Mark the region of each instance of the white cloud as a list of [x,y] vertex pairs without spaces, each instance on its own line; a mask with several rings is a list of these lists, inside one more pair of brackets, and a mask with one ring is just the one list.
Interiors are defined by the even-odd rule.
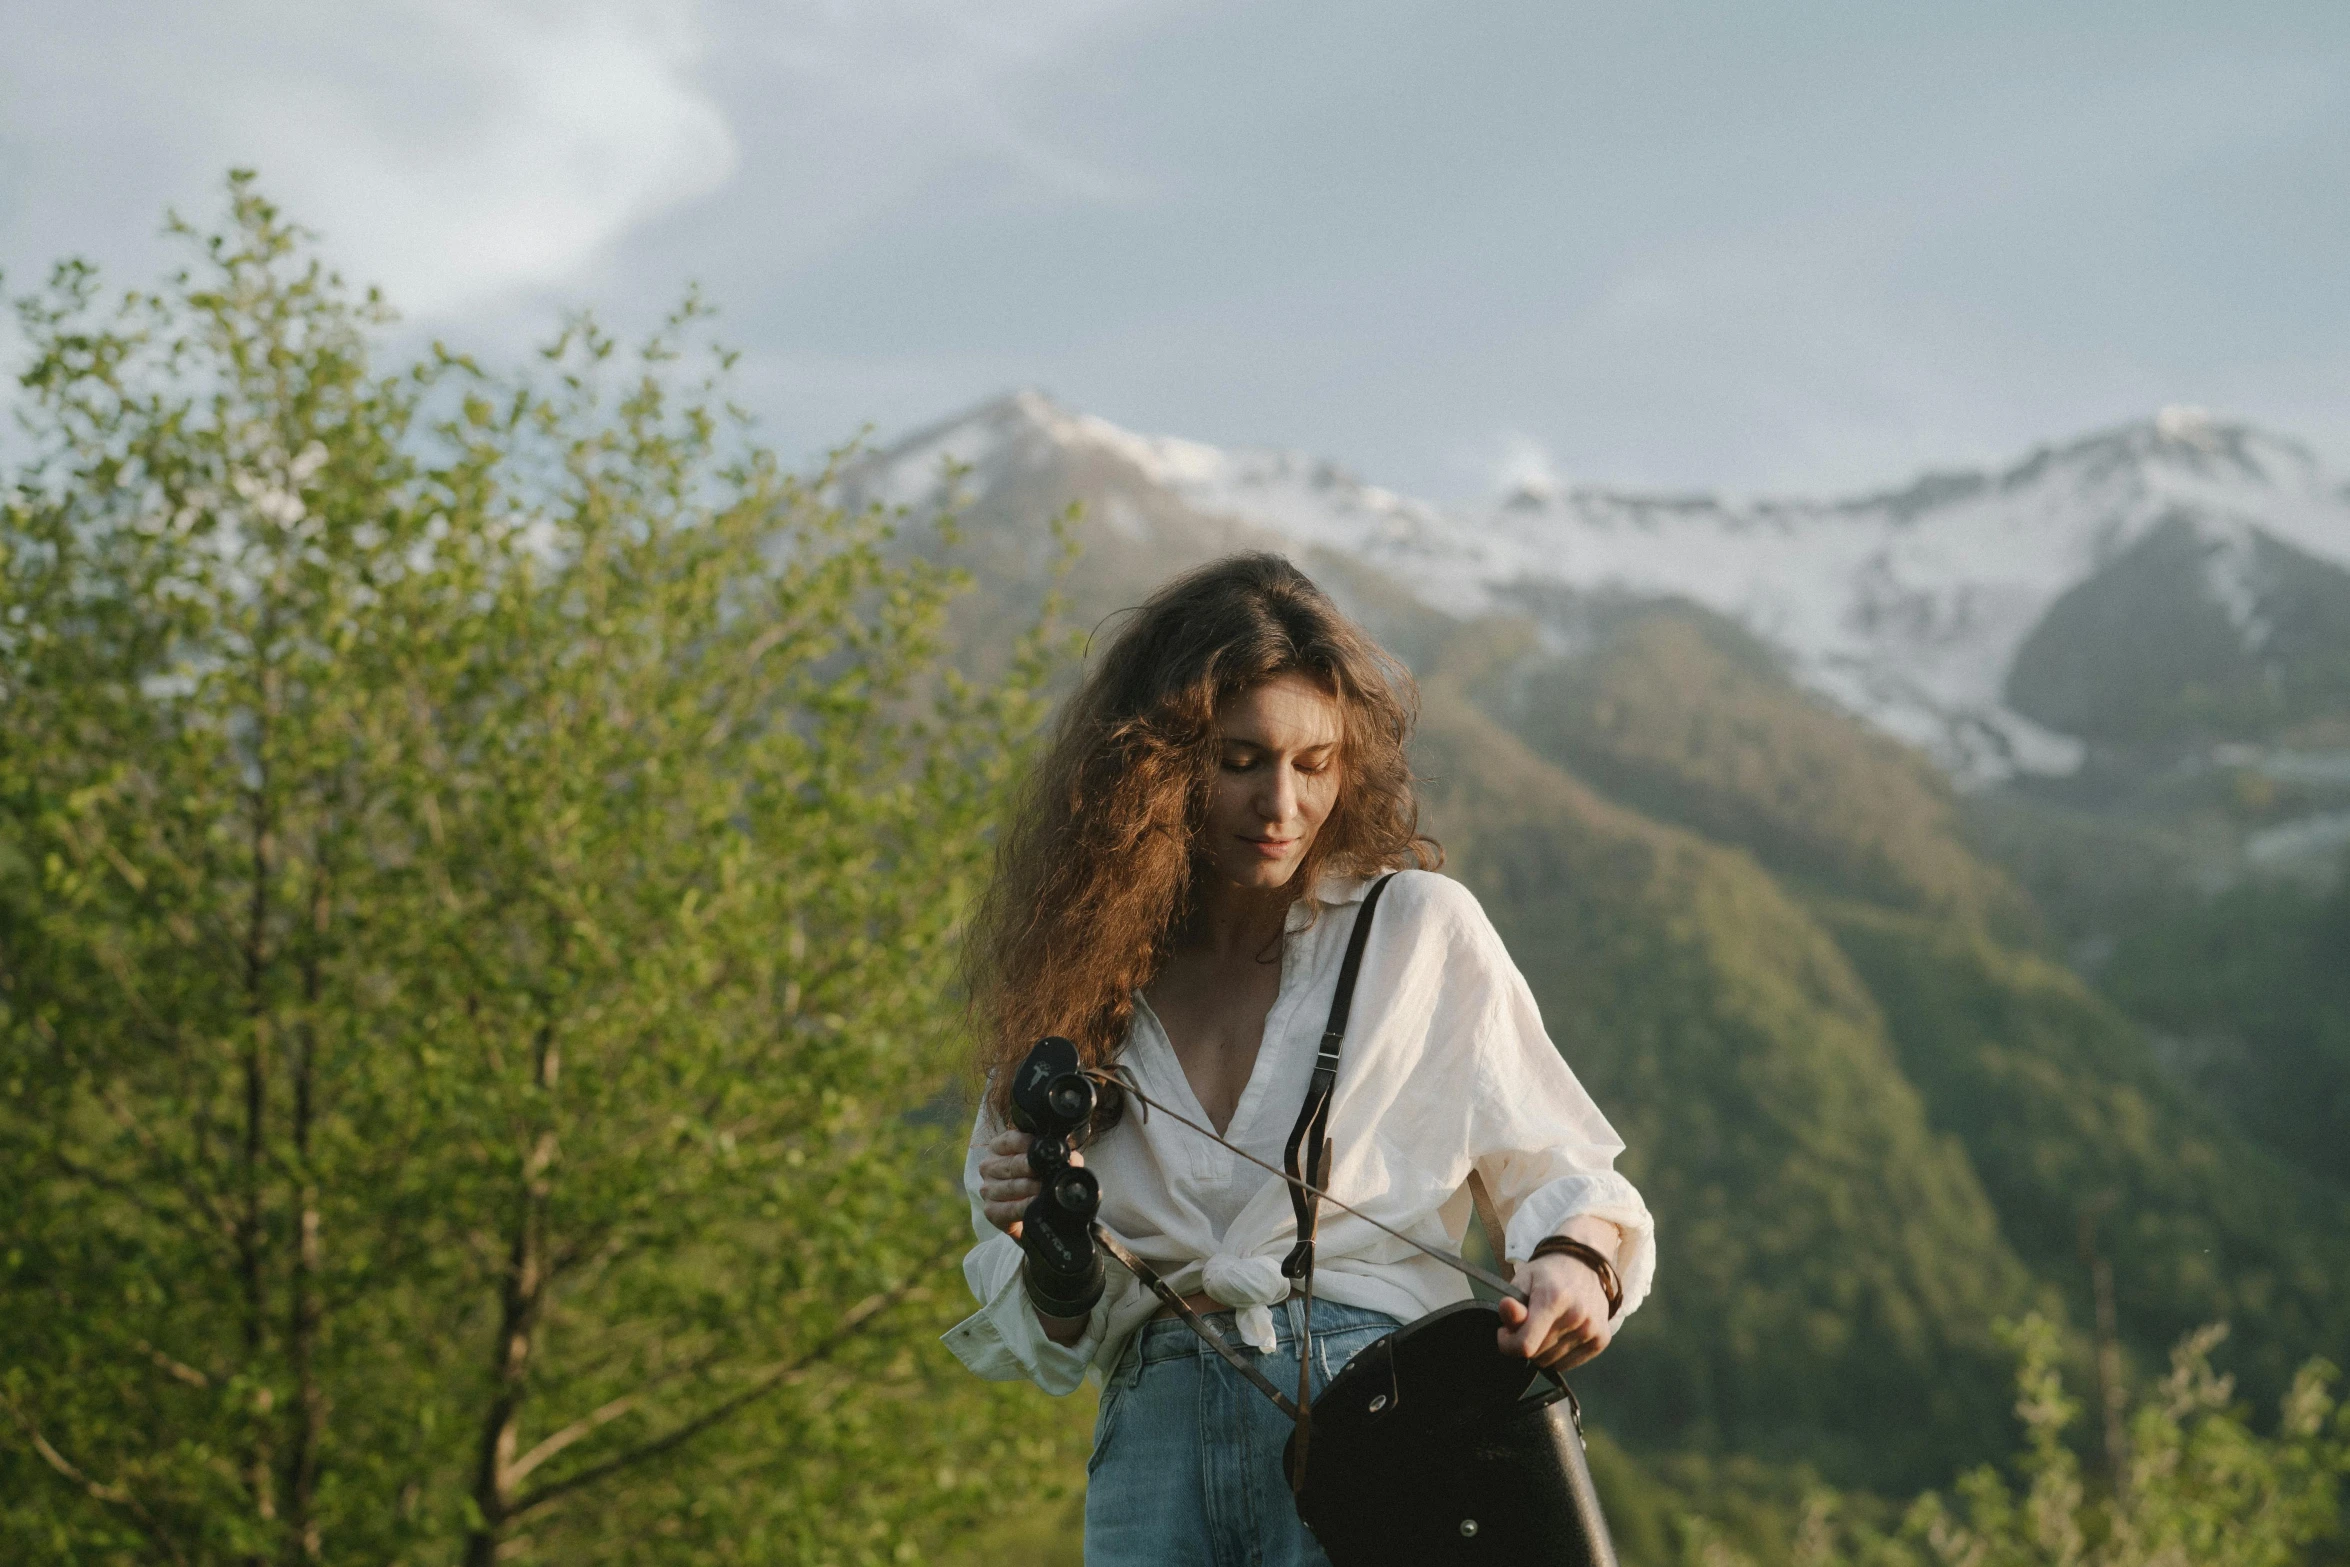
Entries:
[[1098,146],[1081,146],[1048,123],[1055,95],[1067,93],[1070,63],[1118,29],[1162,9],[1162,0],[738,0],[712,0],[712,26],[729,40],[712,73],[743,129],[749,151],[743,184],[762,210],[728,215],[733,232],[755,234],[761,264],[780,269],[815,260],[914,206],[972,198],[1044,198],[1089,205],[1133,203],[1148,194],[1145,185]]
[[96,4],[44,20],[19,11],[0,35],[0,141],[10,154],[0,244],[21,265],[69,251],[121,252],[127,222],[151,223],[166,201],[208,217],[216,199],[205,193],[232,164],[259,168],[265,190],[326,237],[328,250],[412,313],[429,317],[570,278],[630,227],[720,187],[736,165],[735,139],[718,107],[694,77],[704,46],[691,0],[384,0],[362,7],[323,7],[296,0],[236,0],[212,6]]

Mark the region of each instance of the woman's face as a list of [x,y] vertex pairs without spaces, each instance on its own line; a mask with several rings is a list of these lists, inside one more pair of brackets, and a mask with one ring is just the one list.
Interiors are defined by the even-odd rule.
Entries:
[[1308,677],[1291,672],[1235,695],[1218,709],[1220,763],[1209,806],[1203,854],[1220,877],[1242,887],[1270,889],[1284,887],[1300,865],[1336,801],[1341,780],[1342,716],[1336,699]]

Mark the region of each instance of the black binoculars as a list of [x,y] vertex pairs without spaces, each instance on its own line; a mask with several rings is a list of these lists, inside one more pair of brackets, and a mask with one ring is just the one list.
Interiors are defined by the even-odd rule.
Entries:
[[1087,1316],[1105,1289],[1103,1264],[1091,1228],[1099,1207],[1099,1186],[1092,1172],[1069,1162],[1074,1142],[1090,1121],[1095,1105],[1095,1085],[1084,1073],[1076,1045],[1063,1037],[1051,1036],[1038,1041],[1016,1071],[1010,1097],[1010,1118],[1015,1128],[1033,1135],[1027,1163],[1042,1187],[1023,1214],[1020,1244],[1027,1258],[1026,1289],[1036,1309],[1055,1317]]

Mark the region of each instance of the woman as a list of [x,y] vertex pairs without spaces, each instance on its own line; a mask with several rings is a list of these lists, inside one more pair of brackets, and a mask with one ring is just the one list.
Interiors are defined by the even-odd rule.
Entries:
[[[1090,1065],[1118,1065],[1140,1092],[1277,1166],[1301,1102],[1347,940],[1372,879],[1396,870],[1369,933],[1332,1107],[1332,1193],[1416,1240],[1457,1252],[1469,1220],[1472,1169],[1497,1198],[1526,1305],[1503,1301],[1502,1349],[1562,1369],[1596,1356],[1649,1289],[1653,1224],[1637,1191],[1610,1167],[1622,1145],[1546,1037],[1532,997],[1472,895],[1431,868],[1404,753],[1413,710],[1410,677],[1285,559],[1246,554],[1167,584],[1132,618],[1070,701],[1006,838],[969,952],[990,1081],[964,1173],[980,1237],[965,1272],[983,1308],[947,1335],[954,1352],[979,1374],[1070,1392],[1090,1369],[1103,1384],[1085,1509],[1090,1567],[1146,1563],[1324,1563],[1294,1510],[1280,1464],[1289,1421],[1119,1267],[1088,1317],[1046,1317],[1024,1294],[1018,1219],[1036,1189],[1025,1160],[1029,1136],[1005,1128],[1009,1068],[1044,1034],[1070,1036]],[[1275,1386],[1295,1386],[1301,1303],[1279,1266],[1297,1236],[1286,1185],[1209,1139],[1117,1095],[1104,1105],[1082,1155],[1102,1185],[1101,1220],[1224,1334],[1253,1348]],[[1459,1275],[1351,1215],[1325,1206],[1320,1220],[1309,1370],[1315,1390],[1365,1343],[1469,1292]],[[1622,1282],[1622,1311],[1611,1317],[1598,1270],[1569,1255],[1525,1260],[1551,1234],[1573,1237],[1610,1259]]]

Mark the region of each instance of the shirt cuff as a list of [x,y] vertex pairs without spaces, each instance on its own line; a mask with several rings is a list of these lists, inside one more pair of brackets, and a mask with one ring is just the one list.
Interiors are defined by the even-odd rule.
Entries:
[[1622,1176],[1610,1171],[1567,1175],[1536,1189],[1519,1202],[1506,1227],[1506,1246],[1511,1260],[1522,1263],[1541,1239],[1557,1232],[1566,1221],[1579,1215],[1600,1218],[1616,1225],[1624,1237],[1615,1264],[1624,1299],[1616,1320],[1628,1317],[1648,1295],[1655,1271],[1654,1219],[1636,1189]]
[[1024,1288],[1024,1266],[1011,1274],[980,1310],[956,1325],[942,1337],[942,1342],[967,1368],[988,1381],[1031,1380],[1057,1397],[1075,1391],[1098,1352],[1107,1328],[1113,1290],[1106,1290],[1089,1315],[1084,1332],[1074,1344],[1062,1345],[1047,1337]]

